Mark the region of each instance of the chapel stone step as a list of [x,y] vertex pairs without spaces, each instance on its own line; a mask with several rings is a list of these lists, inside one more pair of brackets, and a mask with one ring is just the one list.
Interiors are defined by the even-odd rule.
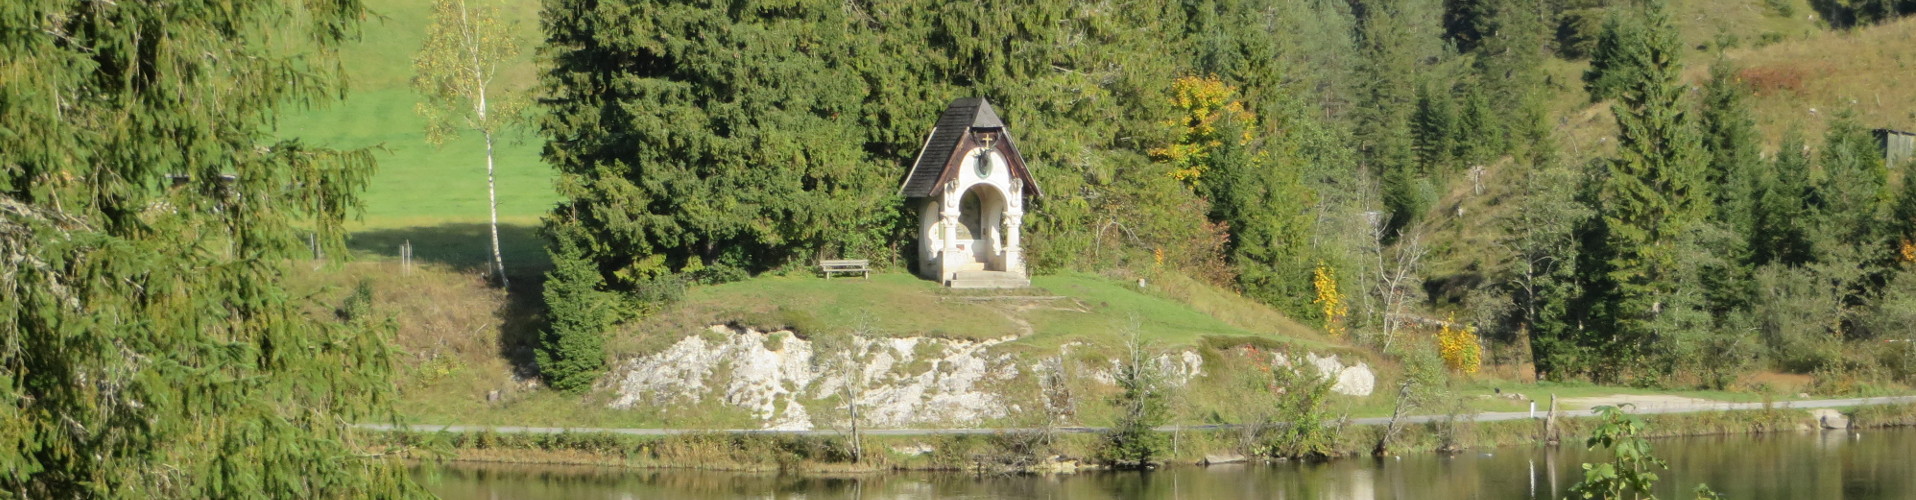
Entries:
[[953,278],[945,282],[949,288],[959,289],[1023,288],[1031,286],[1028,277],[1021,274],[996,271],[959,271],[954,273]]

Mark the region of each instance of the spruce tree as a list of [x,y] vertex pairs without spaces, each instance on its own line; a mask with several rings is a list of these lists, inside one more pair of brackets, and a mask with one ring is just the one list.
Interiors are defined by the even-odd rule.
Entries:
[[710,5],[644,0],[622,1],[619,9],[594,8],[595,2],[551,0],[544,12],[553,65],[546,71],[545,159],[559,171],[558,190],[567,201],[553,215],[588,229],[574,233],[583,239],[573,243],[608,274],[608,286],[624,290],[640,289],[665,276],[710,267],[757,271],[844,247],[846,238],[890,229],[882,216],[898,204],[885,193],[897,164],[868,159],[858,121],[866,91],[853,60],[847,10],[839,3],[820,1],[770,4]]
[[1479,89],[1478,95],[1487,97],[1491,125],[1487,131],[1496,145],[1494,153],[1528,153],[1533,161],[1546,161],[1542,157],[1548,154],[1551,129],[1547,123],[1549,91],[1543,64],[1549,59],[1551,6],[1544,2],[1528,0],[1492,0],[1488,28],[1476,54],[1474,67]]
[[1823,147],[1817,159],[1820,176],[1814,177],[1810,200],[1817,225],[1813,236],[1819,260],[1824,260],[1840,249],[1848,247],[1874,247],[1878,245],[1880,218],[1889,198],[1887,176],[1881,152],[1875,140],[1856,118],[1854,110],[1844,109],[1838,113],[1826,132]]
[[[618,318],[618,302],[613,294],[603,291],[604,281],[600,271],[575,242],[584,239],[573,235],[550,235],[547,239],[551,242],[548,251],[554,267],[548,274],[542,293],[547,309],[547,327],[541,334],[535,350],[535,361],[541,374],[548,385],[558,390],[576,392],[589,388],[603,370],[605,358],[603,336]],[[545,231],[579,232],[580,228],[572,224],[556,223],[546,226]]]
[[1419,87],[1416,113],[1413,119],[1418,157],[1426,169],[1434,171],[1452,166],[1458,158],[1459,118],[1455,103],[1448,92],[1432,89],[1429,84]]
[[286,289],[289,260],[313,240],[334,255],[343,254],[343,218],[353,214],[374,167],[371,152],[332,150],[274,136],[273,121],[284,106],[331,102],[343,91],[335,49],[356,35],[365,7],[353,0],[152,3],[15,0],[0,7],[0,171],[0,363],[0,493],[24,498],[390,498],[422,495],[397,461],[368,457],[347,425],[390,416],[390,350],[379,322],[358,313],[344,321],[314,312],[328,309]]
[[1705,183],[1714,187],[1715,217],[1738,234],[1752,235],[1753,225],[1752,219],[1758,179],[1764,163],[1758,153],[1759,139],[1747,96],[1752,92],[1745,83],[1737,79],[1735,67],[1724,61],[1712,66],[1711,77],[1705,89],[1700,123],[1709,155],[1709,165],[1705,174]]
[[1754,198],[1752,209],[1750,240],[1750,260],[1753,268],[1774,263],[1789,265],[1799,265],[1811,261],[1810,231],[1815,222],[1810,221],[1807,203],[1811,196],[1810,165],[1807,148],[1799,133],[1793,129],[1785,134],[1775,158],[1761,164],[1764,168],[1758,173],[1753,190]]
[[1358,73],[1361,87],[1355,122],[1359,150],[1370,172],[1380,178],[1384,204],[1390,215],[1389,228],[1401,228],[1423,215],[1435,198],[1429,180],[1416,161],[1412,119],[1416,105],[1416,79],[1422,63],[1420,37],[1423,31],[1415,17],[1415,2],[1368,2],[1360,14],[1360,63]]
[[1613,337],[1612,363],[1634,362],[1638,352],[1656,338],[1652,323],[1679,290],[1678,261],[1688,232],[1695,230],[1709,212],[1710,195],[1704,184],[1705,161],[1700,139],[1681,99],[1686,87],[1680,82],[1680,44],[1660,1],[1650,1],[1643,12],[1643,45],[1618,62],[1623,74],[1635,76],[1623,82],[1614,111],[1619,128],[1618,157],[1610,162],[1601,217],[1608,228],[1605,256],[1610,261],[1606,279],[1615,285],[1616,300],[1604,322]]
[[1636,74],[1643,69],[1642,61],[1652,56],[1645,52],[1654,50],[1649,44],[1658,43],[1654,29],[1643,26],[1641,17],[1631,14],[1612,11],[1605,19],[1591,50],[1590,68],[1582,76],[1592,102],[1621,97],[1632,83],[1648,76]]

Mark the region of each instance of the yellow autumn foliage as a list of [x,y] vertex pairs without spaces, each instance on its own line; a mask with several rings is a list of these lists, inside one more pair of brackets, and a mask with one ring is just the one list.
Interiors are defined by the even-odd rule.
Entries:
[[[1220,131],[1221,119],[1245,125],[1254,121],[1254,115],[1245,109],[1243,103],[1235,99],[1236,88],[1215,77],[1188,76],[1177,79],[1172,86],[1172,105],[1176,112],[1175,117],[1164,124],[1176,131],[1178,139],[1170,144],[1147,152],[1155,159],[1171,166],[1170,176],[1178,180],[1195,184],[1210,167],[1212,152],[1224,144]],[[1245,132],[1237,140],[1241,144],[1250,141],[1249,127],[1241,127]]]
[[1447,317],[1437,337],[1439,352],[1447,368],[1455,372],[1468,375],[1476,373],[1481,368],[1481,348],[1474,327],[1459,325],[1454,322],[1454,314]]
[[1320,262],[1314,271],[1313,284],[1317,294],[1313,302],[1319,306],[1324,318],[1324,329],[1333,336],[1342,336],[1347,330],[1345,322],[1349,312],[1347,302],[1338,288],[1335,270]]

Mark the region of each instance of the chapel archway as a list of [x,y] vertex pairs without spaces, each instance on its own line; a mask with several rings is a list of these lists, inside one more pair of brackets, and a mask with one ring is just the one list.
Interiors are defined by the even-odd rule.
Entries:
[[965,191],[960,199],[957,236],[959,246],[971,260],[967,267],[977,270],[1002,271],[1006,270],[1003,254],[1005,244],[1002,226],[1005,211],[1008,205],[1006,198],[996,187],[989,184],[976,184]]

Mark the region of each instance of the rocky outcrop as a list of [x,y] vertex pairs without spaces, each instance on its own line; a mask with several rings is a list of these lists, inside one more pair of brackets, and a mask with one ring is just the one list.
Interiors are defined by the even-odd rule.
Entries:
[[[859,402],[862,424],[874,428],[925,426],[967,426],[1006,416],[1017,409],[1002,393],[1004,387],[1022,376],[1035,378],[1042,388],[1059,384],[1073,349],[1084,346],[1075,342],[1060,347],[1057,355],[1042,357],[1026,366],[999,346],[1016,338],[975,340],[920,337],[852,337],[848,344],[825,349],[788,331],[765,332],[717,324],[699,335],[689,335],[659,352],[619,362],[605,384],[614,397],[609,407],[690,405],[711,399],[750,412],[765,429],[805,430],[834,424],[838,418],[812,414],[822,400],[852,398]],[[1322,356],[1306,352],[1302,359],[1322,375],[1335,378],[1334,393],[1363,397],[1372,391],[1375,377],[1364,363],[1344,364],[1336,355]],[[1150,361],[1168,383],[1181,386],[1204,375],[1203,358],[1191,350],[1155,355]],[[1046,390],[1045,411],[1055,415],[1070,415],[1077,399],[1067,391]],[[1097,383],[1112,384],[1118,361],[1110,359],[1110,365],[1086,367],[1079,373]],[[1289,360],[1279,353],[1271,361],[1288,366]]]
[[[1304,363],[1314,368],[1318,375],[1334,380],[1331,391],[1338,394],[1361,397],[1370,395],[1374,391],[1375,375],[1366,363],[1358,362],[1348,365],[1341,363],[1337,355],[1320,356],[1314,353],[1306,352],[1304,356]],[[1272,362],[1274,366],[1291,366],[1290,358],[1281,353],[1272,353]]]
[[815,358],[814,344],[787,331],[763,332],[720,325],[709,328],[712,335],[690,335],[661,352],[626,361],[617,367],[611,387],[616,396],[609,406],[623,409],[642,404],[661,405],[692,403],[710,397],[749,411],[764,422],[765,429],[804,430],[817,426],[803,402],[845,393],[846,384],[855,384],[864,424],[879,427],[899,427],[920,424],[963,424],[1004,416],[1007,407],[1000,396],[985,387],[1016,377],[1019,371],[1008,354],[992,353],[986,349],[1011,339],[977,340],[921,338],[852,338],[852,363],[834,364]]

